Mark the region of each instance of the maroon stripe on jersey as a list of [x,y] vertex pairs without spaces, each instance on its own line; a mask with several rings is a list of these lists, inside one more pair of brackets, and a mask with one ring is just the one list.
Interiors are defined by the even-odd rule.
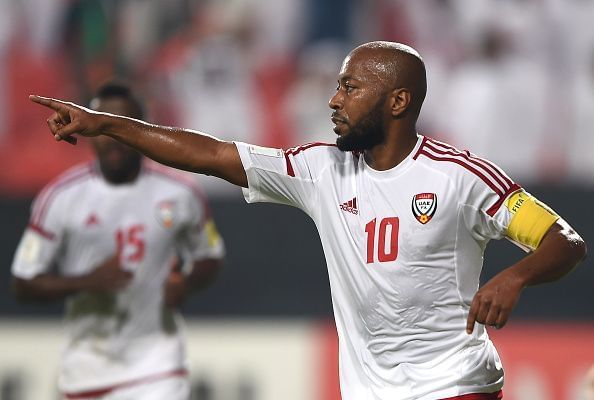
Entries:
[[499,189],[487,178],[480,172],[475,169],[464,161],[460,159],[435,155],[424,150],[418,152],[434,160],[439,161],[446,161],[453,162],[467,169],[472,172],[480,178],[497,194],[499,195],[499,199],[487,210],[487,214],[492,217],[497,211],[503,203],[508,196],[512,193],[522,188],[515,183],[504,191],[503,192]]
[[78,168],[76,170],[66,174],[67,175],[60,176],[51,182],[44,188],[41,191],[37,196],[34,208],[31,214],[31,219],[38,218],[39,214],[47,202],[48,197],[52,194],[54,189],[61,184],[61,183],[74,178],[86,172],[87,168],[82,169]]
[[42,226],[48,209],[57,194],[74,183],[76,183],[93,175],[90,166],[87,167],[79,171],[75,171],[74,173],[63,178],[59,178],[56,182],[47,187],[41,195],[42,196],[41,201],[34,208],[30,221],[33,225]]
[[432,146],[430,142],[428,142],[426,148],[438,154],[459,157],[479,168],[488,175],[487,178],[490,176],[495,183],[504,191],[508,189],[511,184],[508,184],[500,177],[489,168],[483,164],[479,162],[477,158],[471,156],[467,153],[461,152],[454,150],[443,150]]
[[[496,165],[489,161],[489,160],[474,156],[475,159],[480,161],[489,166],[500,175],[500,177],[504,179],[509,185],[513,185],[514,183],[505,173],[503,170]],[[459,150],[452,146],[442,142],[432,139],[431,138],[431,142],[456,151],[460,151]]]
[[48,231],[37,225],[30,223],[28,226],[28,228],[34,231],[44,237],[50,240],[52,240],[55,238],[55,234]]
[[442,161],[453,162],[459,165],[470,171],[477,176],[484,182],[496,193],[500,196],[503,196],[505,192],[499,188],[489,179],[481,172],[476,169],[463,159],[452,157],[448,157],[441,155],[436,155],[423,150],[418,153],[426,156],[436,161]]
[[478,158],[473,157],[468,153],[450,149],[446,150],[440,149],[432,145],[431,142],[428,142],[426,148],[436,153],[440,154],[453,156],[462,158],[468,162],[479,168],[494,180],[503,190],[507,189],[510,185],[503,178],[499,176],[492,170],[485,165],[480,162]]
[[487,214],[493,217],[495,213],[496,213],[503,203],[508,197],[509,195],[518,190],[522,188],[519,185],[515,184],[512,187],[507,190],[504,194],[500,196],[499,200],[494,204],[487,210]]
[[200,224],[201,226],[206,221],[211,214],[210,207],[206,197],[197,183],[188,177],[180,174],[180,173],[174,170],[149,163],[145,163],[144,165],[146,173],[151,173],[163,177],[178,183],[190,189],[190,190],[203,206],[205,213],[204,217]]
[[312,142],[314,143],[310,143],[295,147],[285,150],[285,154],[290,154],[295,155],[303,151],[314,147],[325,146],[332,147],[336,147],[336,144],[325,143],[321,142]]
[[285,152],[284,155],[286,163],[287,173],[289,176],[294,177],[295,177],[294,169],[293,168],[289,157],[287,152]]
[[503,399],[503,391],[501,390],[494,393],[478,393],[468,394],[452,397],[446,398],[441,400],[499,400]]
[[303,151],[314,147],[323,146],[336,146],[336,144],[332,144],[320,142],[313,142],[315,143],[310,143],[296,147],[291,148],[284,150],[285,159],[286,163],[287,170],[287,174],[292,177],[295,177],[295,173],[292,164],[290,160],[289,155],[296,155]]
[[[429,139],[428,138],[428,143],[434,146],[427,146],[435,151],[447,153],[448,150],[453,153],[463,157],[476,165],[480,165],[484,170],[496,180],[505,188],[512,186],[514,183],[501,169],[487,160],[470,154],[470,152],[461,151],[451,146],[441,142]],[[445,150],[436,148],[435,146],[440,146],[447,149]]]
[[157,374],[121,383],[107,387],[89,391],[68,393],[64,393],[64,398],[71,400],[82,400],[86,399],[90,400],[99,397],[104,396],[115,390],[153,382],[167,378],[178,376],[188,376],[188,371],[184,368],[180,368],[175,370]]

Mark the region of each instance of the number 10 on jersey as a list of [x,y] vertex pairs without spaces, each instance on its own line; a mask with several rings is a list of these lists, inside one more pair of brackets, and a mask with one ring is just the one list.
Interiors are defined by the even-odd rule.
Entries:
[[[375,262],[376,248],[377,250],[377,260],[380,262],[388,262],[397,260],[398,250],[398,243],[399,221],[399,217],[388,217],[381,220],[378,228],[376,217],[365,225],[365,231],[367,235],[367,264]],[[378,239],[376,242],[376,235]],[[385,240],[389,237],[388,241]]]

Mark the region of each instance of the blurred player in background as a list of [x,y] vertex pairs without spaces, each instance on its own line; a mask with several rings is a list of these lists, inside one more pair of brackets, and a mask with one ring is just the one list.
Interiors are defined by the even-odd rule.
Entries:
[[[30,223],[23,236],[13,262],[14,287],[18,298],[42,301],[66,298],[66,321],[68,338],[62,357],[59,385],[65,399],[188,399],[190,392],[186,362],[183,327],[176,309],[189,293],[211,283],[220,267],[224,251],[223,243],[210,216],[208,204],[195,182],[177,172],[143,160],[142,154],[104,135],[90,139],[96,155],[96,162],[75,167],[56,179],[40,192],[33,204]],[[110,81],[100,88],[90,104],[91,109],[140,119],[144,117],[143,106],[126,85]]]
[[[564,220],[524,190],[491,162],[418,134],[415,126],[426,92],[425,63],[414,49],[399,43],[373,42],[356,47],[345,59],[340,70],[336,94],[330,100],[337,144],[314,143],[286,150],[220,141],[208,135],[177,128],[160,127],[129,119],[94,113],[71,103],[33,96],[32,100],[56,111],[47,122],[57,141],[76,135],[106,135],[128,144],[160,162],[183,169],[217,176],[243,187],[247,202],[263,201],[288,204],[304,210],[316,223],[326,257],[339,340],[341,393],[344,400],[428,400],[443,399],[492,400],[502,398],[503,368],[484,326],[504,327],[524,287],[558,279],[569,272],[587,253],[583,240]],[[489,241],[506,237],[530,253],[479,288],[484,249]]]

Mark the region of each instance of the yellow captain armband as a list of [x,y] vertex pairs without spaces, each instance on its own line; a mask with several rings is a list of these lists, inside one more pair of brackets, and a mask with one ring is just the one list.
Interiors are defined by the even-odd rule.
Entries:
[[209,247],[214,247],[218,244],[221,239],[213,220],[209,219],[206,223],[204,227],[207,236],[208,242]]
[[535,250],[548,230],[560,217],[554,211],[531,195],[521,189],[513,194],[506,200],[505,204],[512,216],[510,223],[507,230],[507,237],[513,241],[527,247],[531,250]]

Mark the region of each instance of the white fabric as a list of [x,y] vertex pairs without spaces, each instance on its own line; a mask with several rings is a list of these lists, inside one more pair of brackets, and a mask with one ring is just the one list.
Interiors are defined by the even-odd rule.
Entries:
[[190,399],[190,394],[191,388],[187,377],[171,377],[153,382],[116,390],[100,399],[103,400],[161,400],[165,399],[170,400],[186,400]]
[[109,185],[93,165],[79,166],[64,174],[40,193],[33,204],[30,225],[23,236],[12,265],[13,275],[28,280],[57,266],[60,276],[79,276],[87,273],[118,251],[118,241],[123,268],[133,272],[134,276],[130,285],[114,294],[94,294],[81,292],[68,298],[66,306],[66,329],[69,335],[63,353],[59,382],[60,389],[65,392],[77,392],[106,387],[156,373],[174,370],[185,366],[183,331],[178,314],[165,308],[163,302],[163,285],[170,271],[173,257],[178,254],[188,261],[222,257],[225,252],[221,238],[210,238],[204,227],[210,219],[207,205],[194,181],[165,168],[146,164],[137,179],[131,184]]
[[[236,143],[250,185],[243,193],[248,202],[270,202],[288,204],[302,209],[314,220],[320,235],[327,263],[339,340],[341,392],[344,400],[382,399],[419,400],[439,399],[469,393],[495,392],[503,386],[503,371],[499,357],[483,326],[478,323],[472,336],[465,333],[465,325],[472,298],[478,288],[485,246],[489,240],[503,238],[511,216],[506,206],[498,206],[518,187],[496,167],[470,154],[420,136],[416,147],[405,160],[391,170],[377,171],[370,168],[361,156],[338,150],[334,145],[312,144],[276,153],[243,143]],[[434,215],[424,225],[413,215],[413,197],[425,193],[436,195],[437,205]]]
[[104,395],[97,397],[86,397],[80,400],[161,400],[165,399],[170,400],[189,400],[191,388],[188,378],[184,376],[173,376],[149,382],[140,383],[136,385],[133,385],[116,389]]

